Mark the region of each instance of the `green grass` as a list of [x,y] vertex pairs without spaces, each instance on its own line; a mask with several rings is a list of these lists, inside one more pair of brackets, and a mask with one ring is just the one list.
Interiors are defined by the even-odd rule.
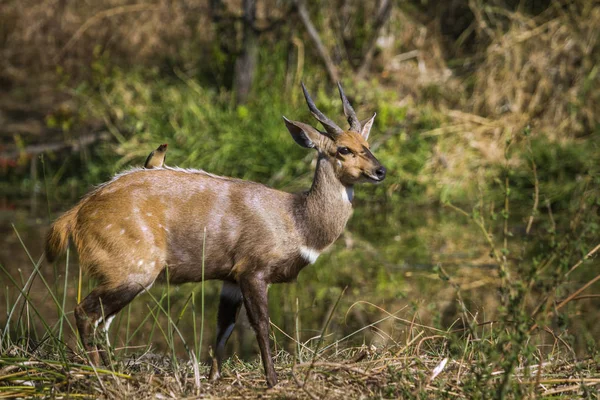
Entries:
[[[172,329],[180,335],[176,321],[167,315],[168,293],[163,290],[163,298],[153,298],[154,306],[150,313],[156,322],[158,313],[166,314],[167,324],[159,326],[163,339],[172,349],[162,355],[155,353],[150,345],[144,349],[111,354],[112,365],[104,367],[87,366],[85,355],[80,347],[71,348],[62,342],[52,340],[60,328],[47,322],[41,341],[25,346],[10,334],[3,340],[0,355],[0,397],[53,396],[86,397],[165,396],[208,396],[228,399],[233,396],[279,398],[283,397],[342,398],[365,396],[376,398],[524,398],[553,398],[559,396],[592,395],[600,382],[597,355],[580,358],[573,357],[566,343],[555,343],[549,352],[542,344],[525,347],[516,339],[514,321],[478,322],[477,317],[465,308],[464,320],[469,326],[440,329],[419,322],[418,312],[403,319],[404,308],[391,313],[368,303],[354,305],[371,307],[382,312],[384,317],[344,337],[327,334],[330,317],[342,311],[335,304],[319,335],[306,340],[293,339],[290,334],[285,334],[299,349],[295,355],[281,350],[276,352],[276,364],[281,383],[273,389],[266,391],[261,361],[245,362],[234,356],[224,364],[225,377],[217,383],[207,382],[208,365],[195,362],[194,351],[188,352],[188,358],[174,358],[173,338],[166,331]],[[384,331],[377,328],[390,320],[403,327],[403,332],[396,332],[387,346],[365,345],[357,347],[349,345],[349,338],[366,330]],[[18,330],[33,322],[21,317],[13,321]],[[27,305],[35,309],[35,300],[25,298]],[[530,340],[537,341],[539,335],[533,335]],[[11,311],[19,305],[13,302]]]
[[[356,249],[336,248],[319,269],[317,265],[301,276],[298,285],[274,287],[270,292],[273,342],[280,385],[266,392],[259,357],[242,360],[234,356],[225,363],[224,377],[219,383],[208,382],[208,348],[203,346],[210,337],[204,334],[205,321],[214,321],[203,309],[218,297],[213,285],[157,287],[132,303],[128,311],[121,314],[111,337],[110,366],[92,367],[78,342],[69,305],[79,293],[68,289],[87,285],[73,278],[71,254],[54,270],[54,282],[45,278],[52,272],[41,270],[42,260],[34,259],[15,227],[14,232],[30,264],[31,275],[17,277],[0,264],[3,275],[8,279],[5,308],[7,317],[0,344],[0,397],[39,396],[99,397],[147,396],[280,397],[341,398],[365,396],[371,398],[529,398],[594,397],[600,380],[596,328],[583,329],[581,315],[593,304],[594,296],[584,296],[600,277],[594,272],[597,237],[595,208],[590,208],[596,194],[586,189],[585,181],[573,191],[579,198],[570,218],[558,218],[537,208],[534,195],[529,214],[525,214],[526,232],[515,237],[512,226],[522,224],[523,215],[513,215],[511,152],[506,151],[504,169],[498,179],[505,197],[498,207],[490,206],[483,197],[469,209],[446,202],[446,213],[473,225],[482,244],[478,251],[490,253],[490,270],[439,264],[434,270],[439,278],[434,282],[429,271],[423,273],[420,288],[416,288],[403,300],[390,301],[408,286],[382,277],[379,282],[356,283],[358,255],[369,248],[359,242]],[[355,289],[371,284],[377,289],[368,295]],[[351,281],[348,290],[339,288],[344,279]],[[200,289],[200,310],[196,310],[196,293]],[[36,280],[39,285],[33,297],[30,292]],[[330,306],[323,308],[307,307],[310,303]],[[342,277],[347,268],[356,276]],[[242,340],[239,329],[232,341]],[[439,307],[444,302],[456,307]],[[56,310],[48,314],[48,304]],[[200,333],[196,314],[200,314]],[[298,290],[312,289],[302,295]],[[534,188],[540,183],[533,177]]]
[[[598,382],[597,345],[600,332],[594,318],[596,294],[595,252],[600,225],[597,211],[600,204],[593,146],[551,142],[528,131],[510,136],[499,161],[484,163],[464,138],[447,134],[443,115],[423,106],[409,116],[406,107],[394,105],[394,93],[383,88],[361,91],[357,86],[355,106],[360,116],[379,111],[372,141],[375,153],[391,172],[384,185],[357,188],[355,214],[345,234],[317,264],[302,273],[297,284],[274,286],[270,291],[270,308],[280,385],[267,393],[252,333],[241,324],[228,347],[238,355],[225,364],[225,379],[213,385],[206,380],[219,285],[156,286],[121,312],[111,332],[111,366],[92,369],[78,341],[71,309],[94,284],[81,276],[72,253],[50,269],[30,251],[16,226],[13,233],[26,261],[10,268],[0,264],[5,292],[0,309],[6,312],[0,345],[0,396],[197,396],[343,397],[397,398],[510,398],[591,395]],[[179,72],[169,78],[152,71],[106,71],[81,92],[86,101],[81,117],[102,119],[115,140],[94,146],[90,160],[70,158],[61,166],[49,157],[42,161],[48,209],[68,197],[66,191],[101,182],[124,167],[141,164],[148,152],[164,141],[170,144],[166,164],[205,169],[211,172],[255,180],[289,191],[307,188],[312,177],[311,162],[314,156],[296,146],[283,127],[281,115],[304,121],[311,121],[298,89],[285,87],[280,64],[261,65],[261,74],[282,91],[259,85],[252,100],[245,106],[233,107],[229,93],[197,84],[194,78]],[[330,116],[340,115],[340,103],[333,92],[308,81],[320,108]],[[445,365],[435,378],[432,370]]]

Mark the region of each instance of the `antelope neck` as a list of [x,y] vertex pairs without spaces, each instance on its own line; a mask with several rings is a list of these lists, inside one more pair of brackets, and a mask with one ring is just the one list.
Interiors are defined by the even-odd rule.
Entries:
[[310,190],[301,195],[298,222],[305,239],[304,246],[317,251],[321,251],[330,245],[339,237],[352,213],[353,186],[344,186],[335,175],[334,167],[328,159],[323,156],[319,156],[312,186]]

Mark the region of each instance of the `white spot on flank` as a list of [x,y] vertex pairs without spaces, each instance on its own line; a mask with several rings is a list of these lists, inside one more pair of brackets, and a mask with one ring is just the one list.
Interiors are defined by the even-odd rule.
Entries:
[[137,264],[138,266],[142,266],[144,261],[143,260],[139,260]]
[[108,224],[105,228],[106,229],[110,229],[112,226],[112,224]]
[[159,222],[158,227],[163,229],[167,232],[169,232],[169,230],[161,224]]
[[121,228],[120,233],[122,236],[125,232],[125,230],[123,229],[122,230]]
[[303,258],[308,262],[311,264],[315,263],[320,254],[318,250],[304,246],[300,246],[300,253],[302,257]]
[[149,212],[145,214],[148,216],[152,216],[152,213]]

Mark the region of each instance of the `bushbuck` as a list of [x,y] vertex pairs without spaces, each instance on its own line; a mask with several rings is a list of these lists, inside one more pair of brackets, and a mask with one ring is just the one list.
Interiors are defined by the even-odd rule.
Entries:
[[114,315],[160,278],[176,284],[202,281],[201,266],[204,259],[204,279],[224,280],[218,310],[216,343],[210,378],[219,379],[226,343],[232,332],[240,306],[244,304],[252,327],[257,337],[268,386],[276,385],[277,379],[270,351],[267,289],[269,284],[294,281],[301,270],[311,263],[339,237],[351,215],[354,184],[362,182],[382,182],[387,171],[370,151],[367,141],[376,114],[361,123],[339,84],[344,113],[350,125],[349,130],[343,130],[319,110],[302,83],[305,99],[312,114],[324,128],[324,132],[304,123],[283,119],[293,139],[303,147],[316,150],[318,155],[314,179],[310,190],[295,194],[279,191],[254,182],[214,175],[204,171],[168,167],[153,169],[135,169],[120,173],[88,194],[75,206],[53,223],[46,240],[46,256],[50,262],[65,251],[71,236],[79,254],[80,265],[99,280],[99,284],[75,309],[76,324],[83,344],[92,363],[99,364],[99,353],[106,357],[93,339],[97,327],[107,329]]
[[145,161],[144,168],[148,169],[157,168],[162,168],[166,159],[166,155],[168,144],[161,144],[158,148],[150,153]]

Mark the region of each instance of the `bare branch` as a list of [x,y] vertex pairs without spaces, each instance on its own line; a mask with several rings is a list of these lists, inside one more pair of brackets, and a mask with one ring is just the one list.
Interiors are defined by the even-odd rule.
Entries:
[[331,58],[327,49],[323,44],[321,40],[318,32],[312,22],[304,0],[294,0],[299,16],[307,31],[311,39],[314,43],[324,63],[330,78],[335,85],[339,81],[339,77],[337,69]]

